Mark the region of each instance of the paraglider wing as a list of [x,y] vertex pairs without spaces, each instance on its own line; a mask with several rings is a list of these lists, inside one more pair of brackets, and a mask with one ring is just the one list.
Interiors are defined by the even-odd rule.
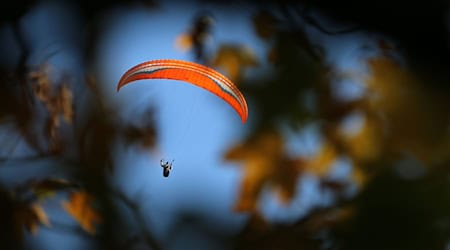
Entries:
[[248,110],[246,101],[244,97],[237,87],[228,79],[217,71],[213,69],[196,63],[179,60],[169,59],[164,59],[162,60],[155,60],[144,62],[133,67],[123,74],[117,86],[117,91],[119,91],[121,87],[133,81],[148,79],[167,79],[184,81],[205,89],[226,101],[239,115],[244,123],[246,122],[248,114]]

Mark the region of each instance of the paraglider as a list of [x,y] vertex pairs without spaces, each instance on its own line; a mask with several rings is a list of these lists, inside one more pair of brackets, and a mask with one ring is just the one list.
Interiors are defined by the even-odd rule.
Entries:
[[[154,60],[141,63],[131,68],[123,74],[117,86],[117,92],[125,85],[133,81],[149,79],[167,79],[183,81],[202,88],[212,93],[221,98],[233,108],[239,115],[243,123],[246,122],[248,114],[248,109],[246,101],[243,95],[233,83],[223,75],[213,69],[196,63],[171,59],[164,59],[160,60]],[[172,162],[164,161],[161,158],[160,164],[163,169],[163,176],[168,177],[172,168],[173,160]]]
[[160,163],[160,165],[163,169],[163,175],[164,177],[168,177],[170,173],[170,172],[172,169],[173,162],[174,160],[170,161],[172,162],[165,161],[165,163],[161,158]]
[[131,68],[123,74],[117,86],[117,92],[125,85],[136,80],[155,79],[167,79],[183,81],[200,87],[212,93],[221,98],[231,106],[239,115],[243,123],[246,122],[248,114],[248,109],[246,101],[243,95],[233,83],[223,75],[217,71],[213,69],[196,63],[172,59],[164,59],[160,60],[154,60],[141,63]]

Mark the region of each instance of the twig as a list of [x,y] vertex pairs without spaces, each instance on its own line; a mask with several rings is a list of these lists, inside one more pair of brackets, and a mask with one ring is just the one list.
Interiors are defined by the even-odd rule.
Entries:
[[[361,29],[363,27],[357,26],[351,27],[338,30],[330,30],[326,28],[318,21],[315,18],[308,14],[310,10],[310,6],[306,6],[305,8],[301,9],[298,8],[298,6],[294,6],[293,8],[300,18],[302,18],[305,22],[318,30],[323,33],[329,35],[338,35],[350,33],[355,32]],[[289,15],[290,15],[288,11],[284,10],[287,8],[283,6],[284,11],[283,12]]]
[[85,238],[94,239],[95,239],[95,235],[90,234],[77,225],[70,225],[62,222],[56,221],[51,221],[49,227],[43,226],[39,229],[51,230],[53,232],[61,233],[76,234]]
[[0,157],[0,168],[6,168],[12,166],[15,168],[19,166],[29,166],[27,163],[38,161],[43,161],[41,162],[50,161],[56,164],[63,164],[67,166],[76,167],[78,167],[81,163],[77,162],[76,160],[65,157],[59,156],[60,155],[41,154],[37,154],[35,155],[20,157]]
[[[144,221],[140,214],[139,207],[138,205],[123,193],[117,190],[111,190],[111,193],[114,195],[124,203],[131,210],[136,222],[138,223],[140,229],[143,233],[143,239],[146,243],[150,247],[155,250],[160,250],[161,248],[159,244],[153,235],[147,228],[144,223]],[[126,243],[131,243],[135,242],[130,239],[129,238],[126,242]],[[132,236],[134,237],[130,237],[133,239],[140,238],[136,236]],[[124,249],[129,249],[129,246],[125,246]]]

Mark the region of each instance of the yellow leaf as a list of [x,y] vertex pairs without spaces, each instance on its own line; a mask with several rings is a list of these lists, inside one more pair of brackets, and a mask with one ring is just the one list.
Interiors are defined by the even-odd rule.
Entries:
[[68,123],[70,124],[72,122],[74,113],[73,110],[73,99],[72,92],[68,86],[64,84],[60,87],[59,92],[59,111],[62,115],[64,120]]
[[188,31],[181,34],[176,38],[175,43],[175,47],[180,50],[184,52],[191,49],[195,49],[194,53],[195,52],[197,59],[204,58],[204,48],[206,44],[211,38],[211,30],[214,23],[214,19],[212,17],[209,13],[201,13],[195,18],[191,24],[191,26]]
[[16,221],[24,226],[27,230],[33,234],[35,234],[39,225],[50,226],[50,223],[48,219],[47,215],[41,206],[35,203],[33,204],[26,204],[18,204],[15,211],[15,215]]
[[363,171],[359,165],[355,165],[355,163],[353,169],[350,179],[359,187],[360,187],[364,186],[368,181],[370,176],[364,171]]
[[184,52],[190,50],[193,45],[193,43],[191,35],[188,33],[183,33],[179,35],[178,35],[175,41],[175,47],[180,50]]
[[243,46],[227,44],[221,46],[218,51],[212,63],[213,66],[217,68],[225,70],[224,74],[228,76],[231,81],[238,82],[244,70],[249,67],[253,67],[258,64],[258,60],[254,52],[250,48]]
[[381,157],[383,153],[384,144],[385,140],[383,134],[383,129],[380,125],[379,121],[373,118],[366,117],[363,126],[355,134],[345,138],[345,145],[347,152],[351,157],[355,161],[359,162],[368,163],[373,162]]
[[287,206],[294,197],[296,193],[296,187],[298,180],[298,178],[305,165],[305,161],[299,158],[293,159],[285,157],[280,163],[279,170],[276,170],[274,180],[275,189],[277,192],[278,198],[281,203]]
[[37,204],[33,204],[31,207],[31,208],[36,216],[39,223],[48,227],[51,226],[48,218],[46,213],[42,207],[43,206],[41,206]]
[[96,230],[95,225],[101,222],[101,216],[96,212],[92,206],[93,201],[93,197],[89,194],[83,191],[79,191],[77,192],[73,192],[70,196],[69,201],[62,202],[62,205],[66,212],[72,216],[80,225],[84,230],[91,234],[95,234]]
[[225,160],[243,161],[244,174],[241,184],[239,196],[234,209],[241,212],[253,212],[257,211],[257,202],[260,194],[264,187],[272,187],[277,194],[281,202],[285,204],[289,202],[294,196],[297,179],[301,171],[301,161],[289,158],[285,153],[284,148],[284,141],[281,135],[276,131],[271,130],[262,132],[240,145],[238,145],[228,151],[225,155]]
[[33,91],[38,100],[45,103],[48,102],[51,97],[51,81],[49,77],[50,72],[51,70],[50,65],[46,64],[42,64],[37,70],[33,71],[31,71],[28,75],[29,80],[32,82]]
[[321,176],[325,175],[331,167],[333,163],[334,163],[338,156],[338,153],[334,145],[327,141],[326,140],[318,152],[312,158],[307,161],[306,166],[307,170],[312,173],[317,174],[315,175]]
[[366,82],[369,89],[369,112],[380,118],[376,129],[381,129],[386,136],[385,146],[390,153],[395,154],[410,153],[427,165],[437,161],[444,161],[450,158],[450,152],[448,148],[450,137],[448,133],[448,126],[450,122],[449,109],[450,105],[448,92],[433,89],[433,81],[438,81],[431,77],[421,76],[387,57],[377,57],[368,61],[371,74],[367,77]]

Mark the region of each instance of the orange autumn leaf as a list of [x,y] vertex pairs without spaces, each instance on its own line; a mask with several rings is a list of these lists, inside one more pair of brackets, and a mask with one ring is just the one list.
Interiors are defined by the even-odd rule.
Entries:
[[191,35],[188,33],[182,33],[176,37],[175,43],[175,47],[183,52],[190,50],[193,45],[193,43]]
[[55,83],[52,77],[51,67],[47,64],[39,65],[39,68],[34,71],[32,71],[28,74],[28,78],[31,84],[35,97],[45,108],[48,114],[46,118],[44,130],[46,138],[48,139],[48,150],[53,153],[58,153],[62,151],[63,145],[59,129],[61,128],[60,117],[67,123],[71,124],[73,120],[74,112],[72,91],[65,82],[67,79],[63,78],[58,81],[61,83]]
[[450,138],[448,131],[450,106],[448,93],[444,93],[429,86],[429,82],[436,81],[436,79],[420,76],[406,67],[387,57],[376,57],[368,61],[370,75],[365,79],[369,88],[368,103],[369,111],[380,118],[376,129],[382,129],[386,137],[385,145],[391,154],[399,154],[408,152],[414,155],[426,165],[437,161],[444,161],[450,158]]
[[43,103],[51,116],[57,116],[61,114],[64,120],[68,123],[72,123],[73,113],[73,101],[72,92],[68,85],[63,83],[59,84],[58,83],[58,87],[54,86],[51,79],[51,69],[48,64],[44,64],[35,71],[31,71],[28,76],[29,79],[32,83],[33,92],[37,99]]
[[95,225],[101,222],[101,216],[96,212],[92,206],[94,199],[91,195],[83,191],[79,191],[77,192],[73,192],[70,196],[69,201],[62,202],[62,205],[66,212],[70,214],[80,225],[84,230],[91,234],[95,234],[96,230]]
[[188,31],[182,33],[176,37],[175,42],[175,47],[180,50],[184,52],[193,49],[197,59],[204,58],[204,48],[209,40],[211,40],[211,32],[214,21],[213,17],[208,13],[201,13],[194,19]]
[[45,103],[49,101],[51,97],[51,81],[49,75],[51,70],[50,65],[46,64],[43,64],[37,69],[28,73],[28,79],[32,82],[32,86],[33,92],[37,99]]
[[344,147],[346,147],[347,152],[353,160],[355,162],[365,162],[363,163],[374,162],[382,156],[384,147],[385,140],[383,134],[383,128],[379,126],[381,126],[380,121],[371,117],[365,116],[364,123],[361,128],[352,135],[347,136],[343,135]]
[[35,204],[21,204],[16,208],[15,213],[16,220],[26,228],[30,233],[35,234],[36,233],[39,225],[43,225],[49,227],[50,223],[46,213],[43,209],[39,204],[33,203]]
[[257,211],[257,201],[262,190],[266,187],[271,187],[278,195],[279,200],[283,203],[287,203],[295,196],[295,188],[302,164],[300,160],[290,158],[285,154],[283,137],[276,131],[266,131],[259,134],[254,138],[229,150],[225,155],[225,159],[231,161],[242,161],[244,170],[239,196],[234,208],[236,211],[245,212],[253,212]]
[[354,165],[353,171],[352,172],[350,178],[358,187],[361,187],[369,181],[371,176],[370,176],[368,172],[363,170],[359,165]]
[[331,169],[332,165],[336,160],[338,156],[338,154],[337,150],[333,144],[327,141],[325,141],[322,146],[314,156],[309,159],[305,165],[308,171],[315,174],[319,176],[322,176],[326,174]]
[[66,85],[64,83],[59,89],[58,97],[59,101],[58,109],[63,118],[66,122],[70,124],[72,122],[74,113],[73,106],[73,98],[71,89]]
[[254,51],[247,47],[243,46],[228,44],[226,44],[221,46],[217,52],[215,57],[212,62],[212,65],[217,68],[225,71],[224,74],[228,76],[232,82],[238,82],[242,75],[244,70],[249,67],[253,67],[258,65],[258,60]]
[[46,213],[42,207],[43,206],[41,206],[37,204],[33,204],[31,207],[31,209],[36,217],[38,222],[42,225],[44,225],[48,227],[50,226],[50,222]]
[[296,193],[296,187],[298,180],[298,178],[305,165],[305,161],[300,158],[289,158],[285,156],[279,164],[279,168],[283,168],[280,170],[276,170],[276,172],[273,179],[274,189],[276,192],[278,199],[281,203],[286,205],[290,203],[290,202],[294,197]]

